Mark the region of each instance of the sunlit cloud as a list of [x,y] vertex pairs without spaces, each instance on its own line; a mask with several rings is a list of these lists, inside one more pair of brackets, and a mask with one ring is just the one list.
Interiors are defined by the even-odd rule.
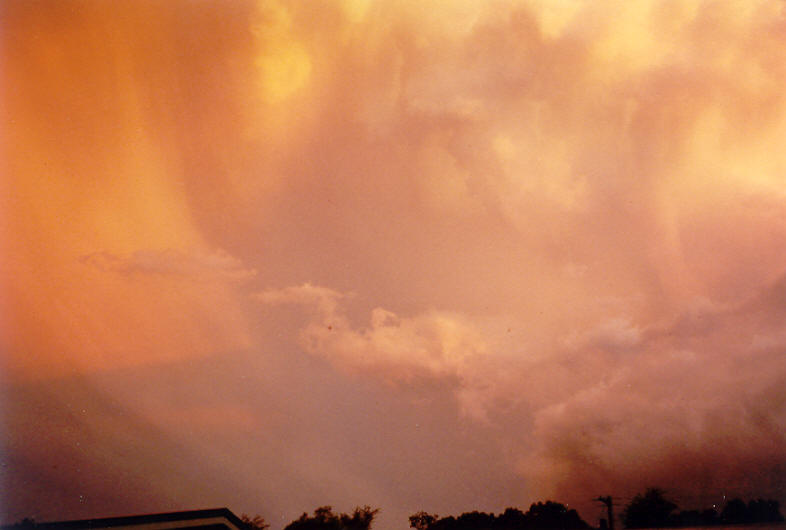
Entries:
[[159,251],[151,250],[139,250],[125,256],[112,254],[104,252],[90,254],[82,257],[82,262],[102,270],[124,274],[138,274],[171,275],[203,280],[215,279],[224,280],[248,280],[257,274],[256,270],[243,268],[242,262],[238,259],[219,249],[211,253],[185,252],[168,249]]
[[[268,304],[295,303],[314,310],[313,317],[299,333],[300,343],[307,352],[325,358],[341,370],[378,377],[393,385],[417,384],[434,377],[454,382],[459,396],[466,390],[473,392],[481,375],[474,367],[482,363],[488,352],[483,336],[467,318],[460,315],[434,311],[413,317],[403,318],[378,306],[372,310],[367,325],[356,327],[351,324],[340,301],[347,296],[329,289],[306,284],[279,290],[268,290],[258,294],[257,299]],[[479,416],[483,415],[482,405],[467,403],[472,409],[466,411]]]

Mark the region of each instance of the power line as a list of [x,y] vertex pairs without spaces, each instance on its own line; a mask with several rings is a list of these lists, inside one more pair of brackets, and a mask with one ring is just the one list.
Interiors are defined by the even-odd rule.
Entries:
[[608,521],[608,530],[614,530],[614,516],[613,512],[614,502],[612,496],[600,496],[592,500],[603,503],[607,507]]

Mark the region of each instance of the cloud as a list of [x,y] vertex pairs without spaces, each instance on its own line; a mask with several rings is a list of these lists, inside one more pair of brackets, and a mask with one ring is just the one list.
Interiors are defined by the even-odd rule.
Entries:
[[641,330],[635,325],[628,320],[621,318],[611,318],[601,323],[593,329],[589,330],[581,340],[587,348],[594,347],[604,351],[630,351],[640,343],[642,334]]
[[356,327],[352,325],[339,301],[348,297],[331,289],[306,283],[300,286],[260,292],[255,297],[266,304],[294,303],[317,310],[315,315],[300,332],[300,343],[307,352],[326,359],[336,367],[354,374],[375,376],[393,385],[416,385],[432,379],[449,381],[454,384],[465,411],[479,418],[484,415],[483,406],[473,402],[466,393],[475,394],[483,376],[475,367],[485,362],[489,352],[481,331],[462,315],[445,312],[431,311],[411,317],[403,317],[379,307],[372,309],[367,326]]
[[[667,327],[642,333],[634,348],[626,348],[626,356],[601,357],[595,369],[596,379],[583,382],[572,392],[536,411],[534,420],[535,450],[521,460],[522,471],[544,487],[550,487],[555,494],[574,496],[580,491],[608,487],[634,492],[656,482],[687,498],[698,492],[736,491],[736,495],[754,496],[756,489],[777,496],[785,484],[767,469],[783,469],[786,453],[776,448],[784,443],[781,427],[786,420],[783,398],[784,365],[776,352],[786,346],[779,325],[763,316],[771,313],[770,302],[780,286],[780,279],[750,300],[720,309],[699,301]],[[615,352],[621,343],[583,343],[571,357],[587,359],[602,351]]]
[[173,249],[164,250],[139,250],[127,255],[117,255],[105,252],[89,254],[81,258],[82,262],[104,271],[114,272],[124,274],[139,274],[172,275],[202,281],[244,281],[254,277],[258,272],[254,269],[244,268],[243,263],[237,258],[220,249],[210,253],[194,251],[186,252]]
[[[4,376],[16,382],[81,375],[97,383],[129,369],[144,372],[121,396],[128,409],[138,405],[139,388],[161,370],[157,393],[140,415],[154,423],[183,414],[177,430],[206,436],[175,435],[201,460],[217,459],[231,469],[247,499],[272,498],[282,518],[324,502],[320,495],[351,504],[366,490],[391,503],[389,528],[406,524],[407,509],[492,509],[552,496],[583,499],[603,493],[625,495],[650,484],[714,494],[733,485],[758,496],[782,493],[784,409],[783,265],[786,257],[784,6],[775,2],[534,1],[297,3],[281,0],[231,3],[10,3],[3,14],[9,131],[0,138],[3,166],[0,235],[3,252],[2,340]],[[228,456],[244,442],[220,442],[225,425],[237,425],[245,437],[284,441],[272,457],[258,457],[258,474]],[[195,402],[205,395],[228,395],[250,406]],[[204,371],[203,378],[173,369],[193,364]],[[267,405],[280,396],[288,404],[276,414]],[[237,369],[214,380],[218,365]],[[179,491],[156,474],[161,490]],[[64,512],[81,507],[63,498]],[[44,417],[52,431],[63,425]]]
[[307,306],[312,306],[317,309],[322,318],[327,319],[334,319],[338,308],[339,300],[348,296],[326,287],[314,286],[308,282],[300,286],[293,286],[278,290],[274,289],[270,289],[257,293],[254,297],[266,304],[299,304]]
[[494,332],[500,323],[435,310],[407,318],[381,308],[372,309],[367,326],[353,326],[341,302],[347,298],[337,291],[308,284],[264,292],[257,297],[267,304],[294,303],[315,311],[298,332],[303,349],[353,376],[384,381],[401,391],[428,380],[447,382],[460,413],[485,428],[504,429],[503,445],[514,448],[516,468],[538,494],[580,501],[586,491],[613,489],[629,495],[656,482],[689,499],[696,491],[715,492],[728,480],[727,491],[749,496],[758,491],[777,496],[783,481],[761,467],[784,468],[786,454],[780,449],[786,417],[782,388],[786,372],[778,353],[786,344],[778,322],[761,320],[782,286],[780,280],[752,298],[733,307],[721,307],[699,299],[686,304],[684,312],[667,323],[653,321],[641,326],[621,317],[608,318],[542,356],[517,351],[516,341]]

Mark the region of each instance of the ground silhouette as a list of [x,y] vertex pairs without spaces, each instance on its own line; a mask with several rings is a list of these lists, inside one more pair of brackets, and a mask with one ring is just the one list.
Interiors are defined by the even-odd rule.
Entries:
[[568,509],[565,505],[551,501],[533,503],[526,513],[516,508],[508,508],[499,515],[476,511],[463,513],[457,517],[452,516],[442,517],[422,511],[409,517],[410,526],[416,530],[523,530],[546,529],[581,530],[590,528],[588,524],[580,518],[576,510]]
[[745,503],[742,499],[734,498],[727,501],[720,514],[713,508],[677,511],[678,505],[666,497],[664,491],[658,488],[651,488],[636,496],[623,510],[622,519],[626,528],[669,528],[739,524],[776,523],[785,521],[778,502],[771,499],[755,499]]

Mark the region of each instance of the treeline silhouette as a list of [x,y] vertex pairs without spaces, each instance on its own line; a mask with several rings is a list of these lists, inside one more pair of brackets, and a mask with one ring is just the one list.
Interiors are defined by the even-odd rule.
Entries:
[[[356,507],[351,514],[343,513],[333,513],[331,506],[323,506],[314,510],[313,516],[304,513],[297,519],[288,524],[284,530],[370,530],[371,524],[379,509],[373,509],[368,506]],[[245,530],[266,530],[270,526],[261,515],[250,516],[244,513],[239,517],[245,526]],[[26,530],[36,530],[38,523],[32,518],[25,518],[20,521],[6,527],[3,529]]]
[[708,526],[738,524],[775,523],[784,521],[778,501],[770,499],[759,499],[751,500],[747,503],[738,498],[729,499],[719,514],[714,508],[678,511],[678,505],[665,497],[665,492],[658,488],[650,488],[645,493],[637,495],[623,510],[622,520],[626,528],[634,529],[641,528],[674,528],[696,526]]
[[[532,504],[526,513],[514,508],[507,508],[500,516],[476,511],[464,513],[457,517],[449,516],[444,518],[421,511],[409,517],[410,526],[416,530],[530,530],[541,529],[582,530],[591,528],[581,519],[576,511],[556,502],[548,501]],[[311,516],[305,513],[287,525],[283,530],[370,530],[373,521],[379,511],[368,506],[356,507],[352,513],[334,513],[331,506],[323,506],[314,510]],[[262,516],[242,514],[240,518],[246,526],[246,530],[267,530],[269,525]],[[34,530],[37,525],[33,519],[27,518],[9,527],[21,530]]]
[[[416,530],[534,530],[538,529],[583,530],[591,528],[588,524],[580,518],[576,511],[553,501],[533,503],[526,513],[516,508],[508,508],[502,513],[498,515],[475,511],[464,513],[456,517],[452,516],[442,517],[422,511],[409,517],[410,526]],[[379,511],[368,506],[358,507],[351,513],[333,513],[331,506],[325,506],[315,509],[311,517],[305,512],[297,519],[286,526],[283,530],[370,530],[372,522]],[[265,530],[268,526],[264,519],[257,515],[253,519],[244,513],[241,518],[248,526],[248,530]]]
[[352,514],[342,513],[334,514],[331,506],[323,506],[314,510],[314,515],[309,517],[307,513],[303,513],[300,517],[286,526],[284,530],[369,530],[372,522],[379,510],[380,509],[373,509],[368,506],[360,507],[356,507]]
[[[778,501],[770,499],[755,499],[745,502],[738,498],[728,499],[720,513],[713,508],[701,510],[678,510],[677,504],[666,497],[663,489],[651,488],[636,496],[624,509],[621,516],[624,527],[631,529],[654,528],[670,528],[740,524],[773,523],[785,522]],[[513,508],[508,508],[499,515],[476,511],[466,512],[456,517],[452,516],[442,517],[422,511],[409,516],[410,527],[417,530],[586,530],[591,528],[574,509],[568,509],[564,504],[549,501],[533,503],[526,512]],[[283,530],[369,530],[379,510],[368,506],[356,507],[352,513],[334,513],[331,506],[323,506],[315,509],[311,516],[304,512],[300,517],[287,525]],[[269,525],[261,515],[249,516],[244,514],[240,517],[248,530],[267,530]],[[27,518],[6,527],[21,530],[35,530],[37,523],[33,518]]]
[[580,518],[576,511],[556,502],[548,501],[533,503],[526,513],[516,508],[508,508],[502,513],[498,515],[475,511],[464,513],[456,517],[451,516],[440,518],[436,515],[420,512],[410,516],[410,526],[416,530],[525,530],[546,529],[579,530],[590,528],[588,524]]

